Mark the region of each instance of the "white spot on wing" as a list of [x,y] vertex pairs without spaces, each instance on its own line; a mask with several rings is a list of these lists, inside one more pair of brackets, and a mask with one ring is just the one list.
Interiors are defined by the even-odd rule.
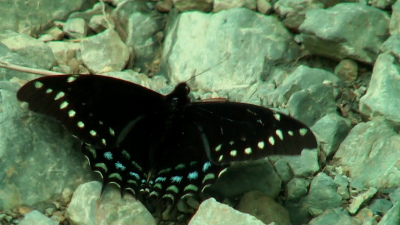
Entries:
[[178,164],[175,168],[175,170],[184,169],[185,167],[185,165],[183,164]]
[[278,136],[280,140],[283,140],[284,136],[283,138],[283,134],[281,130],[279,129],[276,130],[276,135]]
[[97,168],[103,169],[106,173],[107,171],[108,170],[106,165],[103,163],[96,163],[95,166]]
[[221,144],[219,145],[215,148],[216,153],[217,152],[220,151],[222,146],[222,144]]
[[259,149],[264,149],[265,145],[266,144],[262,141],[260,141],[260,143],[259,141],[257,145]]
[[218,160],[220,163],[223,159],[223,155],[221,155]]
[[293,131],[289,130],[288,133],[289,136],[293,136],[294,135]]
[[77,113],[73,110],[69,110],[68,114],[70,118],[74,117],[76,114]]
[[[120,174],[116,173],[111,173],[109,176],[109,178],[117,178],[118,180],[122,180],[122,178]],[[114,182],[116,184],[119,186],[119,184]],[[110,183],[112,183],[111,181]]]
[[269,142],[272,146],[275,144],[275,140],[271,135],[271,138],[270,136],[268,140]]
[[37,81],[34,83],[35,88],[39,89],[43,87],[45,85],[41,82]]
[[85,125],[82,121],[78,121],[77,126],[80,128],[84,128],[85,126]]
[[67,82],[70,83],[74,82],[77,78],[77,76],[70,76],[69,78],[68,76]]
[[230,155],[233,157],[237,156],[237,151],[236,150],[232,150],[231,152],[230,150]]
[[307,134],[308,130],[307,128],[301,128],[299,131],[299,132],[301,136],[305,136]]
[[53,90],[49,88],[49,89],[46,90],[46,94],[49,94],[53,92]]
[[54,100],[58,100],[64,97],[65,95],[65,93],[64,92],[60,92],[55,96]]
[[112,136],[115,136],[115,132],[110,126],[109,131]]
[[192,184],[190,184],[186,186],[183,191],[185,192],[190,191],[197,192],[198,191],[198,187]]
[[103,145],[106,145],[106,141],[103,137],[103,139],[101,139]]
[[61,103],[60,108],[60,109],[64,109],[70,104],[66,101],[65,101]]
[[250,155],[252,153],[252,149],[249,147],[248,147],[244,150],[245,154]]
[[205,176],[204,177],[202,181],[203,184],[209,180],[211,180],[215,179],[215,175],[212,173],[210,173]]
[[97,134],[97,132],[93,130],[89,130],[91,131],[89,132],[91,136],[95,137]]
[[177,186],[176,185],[172,185],[166,189],[166,191],[170,191],[176,194],[180,191],[179,190]]
[[273,115],[276,120],[279,121],[281,120],[281,115],[277,113],[274,113]]

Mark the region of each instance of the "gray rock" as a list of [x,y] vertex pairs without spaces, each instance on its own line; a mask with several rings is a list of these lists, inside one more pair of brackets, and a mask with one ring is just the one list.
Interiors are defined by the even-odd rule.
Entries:
[[372,187],[367,190],[367,191],[360,194],[353,198],[352,199],[351,203],[348,208],[348,210],[351,214],[355,214],[359,209],[361,205],[368,201],[377,193],[377,189],[373,187]]
[[340,116],[335,113],[330,113],[319,120],[314,124],[312,128],[313,132],[317,135],[319,143],[320,143],[320,148],[324,154],[325,158],[331,157],[337,150],[342,141],[343,141],[349,132],[351,128],[350,121]]
[[192,218],[189,223],[189,225],[193,225],[216,224],[227,224],[246,225],[250,224],[255,225],[263,225],[265,224],[253,216],[248,214],[242,213],[224,204],[218,203],[214,199],[210,198],[202,203],[196,213]]
[[311,220],[309,224],[312,225],[325,225],[335,223],[333,224],[348,225],[359,225],[363,224],[360,220],[351,217],[345,209],[341,208],[334,208],[336,209],[331,209],[326,211],[321,215]]
[[396,203],[383,217],[378,224],[379,225],[387,225],[400,224],[400,203]]
[[97,74],[107,72],[115,71],[119,71],[123,69],[127,63],[129,56],[129,52],[126,47],[126,46],[115,31],[109,29],[101,33],[96,35],[89,38],[81,43],[82,60],[86,67],[93,73]]
[[92,7],[84,11],[76,11],[70,14],[68,18],[69,19],[76,18],[80,18],[84,19],[86,23],[90,23],[89,22],[94,16],[99,15],[103,15],[103,8],[104,6],[104,11],[106,14],[110,14],[112,11],[114,9],[107,4],[103,4],[100,2],[98,2],[90,6]]
[[274,165],[276,172],[282,180],[285,183],[289,182],[293,177],[293,173],[289,165],[289,161],[300,156],[289,156],[287,157],[283,157],[282,159],[278,159],[274,164]]
[[54,27],[50,29],[44,34],[39,37],[38,40],[40,40],[44,42],[59,40],[62,40],[64,38],[64,34],[62,30],[61,29],[57,27]]
[[310,188],[309,194],[304,198],[303,207],[309,208],[311,215],[316,216],[321,215],[325,210],[329,209],[333,209],[341,205],[342,198],[336,191],[336,187],[334,183],[332,178],[325,174],[322,172],[315,176],[311,183]]
[[52,0],[37,0],[34,2],[16,1],[4,2],[3,7],[0,7],[0,31],[8,30],[12,30],[19,33],[23,33],[34,36],[54,26],[53,22],[56,20],[65,20],[71,12],[87,9],[92,6],[95,0],[84,0],[68,1],[58,4]]
[[400,202],[400,190],[398,187],[396,190],[389,194],[390,199],[393,203],[397,203]]
[[[33,68],[37,67],[36,63],[34,62],[38,60],[39,59],[32,59],[19,55],[19,54],[12,51],[5,45],[0,41],[0,60],[3,62],[17,65],[29,67]],[[19,71],[0,68],[1,80],[5,80],[5,81],[13,79],[16,77],[29,80],[34,78],[38,76],[33,74],[20,72]],[[15,89],[15,93],[17,89]]]
[[69,189],[74,190],[82,181],[86,181],[94,179],[85,158],[79,151],[80,147],[79,142],[68,132],[52,119],[30,112],[26,108],[21,110],[21,103],[17,101],[15,94],[2,90],[0,92],[2,112],[0,114],[0,130],[8,132],[0,132],[0,158],[2,159],[0,175],[5,181],[0,184],[0,193],[8,193],[0,199],[0,208],[4,209],[8,209],[23,205],[31,206],[44,201],[53,201],[61,198],[61,193],[65,190]]
[[334,183],[332,178],[322,172],[321,172],[312,180],[309,192],[307,196],[303,198],[299,201],[298,199],[292,200],[288,200],[286,203],[285,208],[288,209],[291,219],[292,224],[308,224],[309,220],[313,217],[323,214],[326,210],[333,209],[341,206],[342,198],[336,191],[336,187]]
[[100,33],[111,27],[113,27],[112,21],[110,19],[103,15],[94,15],[90,20],[88,24],[88,27],[96,33]]
[[334,182],[337,187],[337,193],[341,195],[343,199],[348,199],[350,198],[349,183],[347,177],[346,177],[343,175],[337,174],[336,176],[335,174]]
[[292,116],[297,119],[309,126],[311,126],[320,118],[326,115],[337,112],[336,98],[333,86],[322,84],[319,85],[315,85],[305,90],[302,90],[294,93],[287,103],[287,109],[290,111]]
[[282,20],[283,24],[290,29],[292,29],[298,32],[299,26],[304,22],[307,11],[314,9],[318,9],[323,8],[325,4],[323,2],[303,0],[299,1],[300,0],[279,0],[274,6],[275,11]]
[[352,60],[348,59],[344,59],[339,62],[339,64],[335,67],[334,74],[337,76],[343,81],[347,83],[348,84],[354,83],[357,80],[358,76],[358,66],[356,62]]
[[[16,53],[21,57],[28,62],[34,63],[38,68],[50,70],[55,64],[55,58],[50,48],[43,42],[34,38],[24,34],[12,33],[8,33],[6,34],[0,34],[0,42],[6,46],[10,50]],[[40,57],[36,56],[40,55]]]
[[88,26],[86,22],[83,18],[69,18],[66,22],[63,28],[64,33],[68,36],[73,39],[77,39],[86,37],[88,29]]
[[156,224],[155,220],[142,204],[131,195],[126,195],[121,199],[121,194],[119,189],[108,187],[101,196],[101,190],[102,184],[99,182],[90,182],[81,185],[77,188],[69,205],[68,204],[67,213],[72,224],[130,224],[150,224],[148,225]]
[[393,207],[393,203],[390,201],[386,199],[374,199],[369,206],[369,207],[374,214],[377,215],[384,215]]
[[333,159],[332,165],[337,167],[341,166],[345,172],[352,179],[351,186],[360,190],[370,187],[374,187],[378,189],[383,189],[397,187],[400,176],[398,169],[398,160],[400,157],[400,152],[392,150],[400,146],[400,137],[387,122],[380,120],[374,120],[366,123],[360,123],[353,128],[340,146]]
[[145,2],[135,1],[128,1],[123,4],[119,4],[112,14],[117,24],[117,31],[127,46],[131,54],[130,60],[127,66],[130,68],[134,66],[139,68],[144,72],[148,71],[151,64],[155,60],[159,60],[157,54],[159,54],[164,35],[162,31],[165,27],[166,16],[148,8]]
[[384,12],[376,8],[358,3],[342,3],[327,9],[319,9],[308,11],[304,22],[300,27],[302,42],[307,50],[313,54],[327,57],[339,60],[346,58],[352,59],[358,61],[372,65],[376,59],[379,53],[379,46],[385,41],[389,35],[388,29],[390,17]]
[[77,54],[80,50],[80,46],[82,46],[78,43],[70,42],[56,41],[52,41],[46,43],[51,49],[55,57],[58,66],[65,65],[70,65],[71,60],[72,61],[77,61]]
[[257,9],[260,13],[265,14],[270,14],[272,12],[273,8],[271,3],[267,0],[257,0]]
[[400,110],[400,81],[398,78],[400,75],[400,66],[395,57],[388,53],[382,53],[378,58],[375,64],[369,87],[367,92],[360,100],[360,110],[363,114],[372,118],[379,117],[384,117],[396,126],[400,128],[400,114],[398,113]]
[[399,61],[400,57],[400,33],[390,36],[383,44],[382,43],[380,50],[382,51],[380,52],[388,53],[395,56]]
[[274,92],[273,98],[274,103],[280,105],[286,105],[288,101],[292,96],[295,92],[309,88],[314,85],[323,84],[326,80],[336,84],[339,80],[339,78],[333,74],[327,71],[320,69],[307,67],[309,66],[300,65],[291,73],[288,76],[282,83]]
[[197,73],[203,73],[195,78],[197,84],[207,90],[214,91],[241,89],[246,92],[250,86],[259,80],[262,75],[267,75],[268,69],[279,63],[291,61],[298,57],[299,49],[293,41],[293,37],[281,23],[274,16],[263,16],[244,8],[236,8],[213,14],[208,14],[197,12],[188,12],[179,15],[171,25],[171,30],[167,33],[164,45],[161,68],[161,72],[167,73],[173,82],[186,81]]
[[182,12],[189,11],[197,10],[199,11],[208,12],[212,11],[213,5],[213,1],[211,0],[202,0],[198,1],[184,0],[173,0],[174,4],[174,6],[180,11],[184,11]]
[[286,195],[288,200],[295,199],[300,199],[300,198],[305,196],[308,192],[308,188],[310,184],[310,181],[306,179],[302,178],[294,178],[290,180],[285,187],[285,195]]
[[390,34],[393,35],[399,34],[400,32],[399,23],[400,25],[400,3],[399,1],[395,1],[397,2],[392,6],[392,13],[389,25]]
[[30,225],[34,224],[47,225],[58,225],[59,223],[50,219],[41,213],[35,210],[33,210],[33,211],[25,215],[24,219],[20,221],[19,225]]
[[257,190],[261,191],[271,198],[275,198],[279,193],[281,189],[281,181],[274,168],[268,160],[258,160],[260,161],[245,163],[238,163],[233,166],[229,167],[226,172],[224,172],[214,185],[207,189],[206,193],[212,194],[212,197],[218,197],[222,199],[222,197],[227,197],[231,198],[239,196],[250,191]]
[[318,161],[318,150],[316,149],[314,150],[303,150],[300,157],[296,157],[289,161],[289,165],[292,169],[293,173],[296,177],[308,177],[314,175],[320,169]]
[[390,9],[390,7],[398,1],[395,0],[373,0],[369,2],[372,6],[383,9]]
[[246,8],[254,10],[256,9],[257,1],[258,0],[232,0],[228,1],[224,0],[214,0],[213,8],[213,12],[218,12],[223,10],[227,10],[235,8]]
[[271,198],[258,191],[254,191],[246,194],[242,197],[239,203],[236,208],[239,212],[247,213],[254,216],[263,222],[263,223],[268,224],[273,223],[277,225],[285,225],[290,224],[290,221],[288,211],[281,205],[276,202]]

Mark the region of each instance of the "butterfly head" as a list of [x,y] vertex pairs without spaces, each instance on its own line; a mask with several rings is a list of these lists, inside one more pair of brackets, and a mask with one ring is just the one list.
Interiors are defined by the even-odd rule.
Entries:
[[182,82],[180,83],[176,86],[174,90],[170,95],[173,94],[180,96],[188,96],[190,92],[190,88],[186,82]]

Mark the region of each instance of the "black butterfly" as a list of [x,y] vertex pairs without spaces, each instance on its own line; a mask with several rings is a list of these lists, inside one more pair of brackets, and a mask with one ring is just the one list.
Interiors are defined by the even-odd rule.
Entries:
[[270,109],[249,104],[228,102],[191,102],[188,96],[190,89],[186,83],[179,83],[173,92],[165,96],[137,84],[105,76],[95,75],[61,75],[39,78],[29,82],[20,89],[17,95],[18,99],[29,103],[29,107],[32,111],[45,114],[56,118],[74,135],[84,142],[83,152],[87,157],[92,169],[103,177],[103,187],[109,183],[116,183],[121,189],[121,193],[128,190],[135,195],[142,195],[168,199],[173,201],[189,195],[198,194],[215,181],[223,170],[232,162],[258,159],[270,155],[299,155],[303,148],[317,148],[317,142],[315,136],[307,126],[293,118]]

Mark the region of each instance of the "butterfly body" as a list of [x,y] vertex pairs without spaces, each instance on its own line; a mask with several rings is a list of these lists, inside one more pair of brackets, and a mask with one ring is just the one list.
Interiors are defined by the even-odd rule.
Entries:
[[169,199],[173,201],[188,195],[199,193],[215,181],[219,175],[231,162],[257,159],[276,154],[289,155],[300,154],[303,148],[317,148],[317,142],[314,135],[306,125],[288,116],[266,108],[249,104],[228,102],[192,102],[189,97],[190,89],[186,83],[181,83],[168,95],[163,95],[136,84],[106,76],[94,75],[62,75],[39,78],[29,82],[20,89],[17,95],[19,100],[28,102],[30,110],[56,118],[75,136],[83,142],[83,152],[88,159],[92,169],[101,175],[105,184],[115,183],[124,191],[129,191],[134,194]]

